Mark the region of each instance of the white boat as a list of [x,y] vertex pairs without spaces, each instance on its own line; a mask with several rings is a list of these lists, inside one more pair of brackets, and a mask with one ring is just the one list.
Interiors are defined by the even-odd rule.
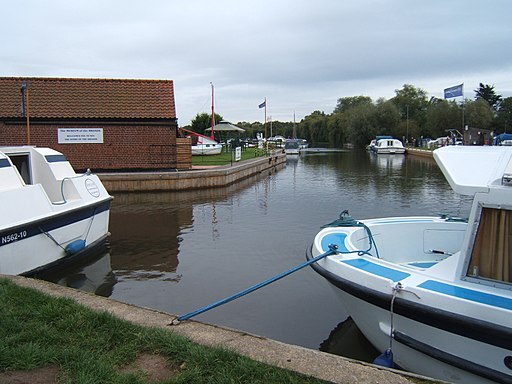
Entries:
[[380,139],[376,141],[373,147],[370,145],[371,149],[378,154],[405,154],[405,148],[400,140],[391,138],[387,138],[385,139]]
[[193,142],[191,147],[192,155],[217,155],[221,153],[222,149],[222,145],[217,142],[213,138],[195,133],[191,133],[191,135]]
[[396,217],[355,221],[344,212],[338,220],[320,230],[307,254],[307,258],[319,257],[312,267],[335,287],[351,317],[365,336],[384,356],[389,364],[392,357],[397,366],[409,371],[452,382],[471,383],[512,383],[512,147],[473,147],[449,146],[434,150],[434,157],[455,193],[473,196],[473,203],[468,220],[445,217]]
[[32,275],[61,266],[85,256],[86,252],[104,244],[108,235],[109,213],[112,198],[108,193],[97,176],[88,171],[84,174],[76,174],[72,167],[62,154],[52,149],[29,146],[19,147],[0,147],[0,273],[12,275]]
[[294,155],[298,155],[300,151],[301,147],[301,140],[295,139],[287,139],[284,144],[284,150],[285,154]]
[[378,135],[380,136],[376,136],[376,138],[371,140],[370,144],[366,147],[367,150],[374,151],[377,142],[382,139],[393,139],[393,137],[392,136],[384,135]]

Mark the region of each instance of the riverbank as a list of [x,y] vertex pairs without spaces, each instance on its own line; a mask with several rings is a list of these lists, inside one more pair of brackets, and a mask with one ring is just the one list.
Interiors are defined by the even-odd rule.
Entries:
[[[310,349],[286,344],[240,331],[189,320],[174,326],[170,325],[175,318],[174,315],[138,307],[88,293],[39,280],[15,276],[2,276],[19,286],[35,290],[55,298],[67,298],[95,312],[105,312],[136,325],[158,329],[185,337],[195,343],[206,346],[226,348],[250,359],[304,375],[304,379],[297,377],[285,382],[308,383],[307,376],[334,383],[430,383],[435,381],[420,376],[383,368]],[[26,318],[31,318],[31,314],[40,314],[51,309],[55,304],[47,300],[39,306],[39,300],[31,300],[24,309]],[[96,325],[87,324],[87,319],[80,315],[79,323],[62,332],[69,333],[72,341],[74,337],[74,332],[84,329],[93,329]],[[236,377],[227,376],[225,382],[254,382],[248,372],[234,372]],[[12,299],[3,303],[3,312],[7,313],[8,306],[23,306],[23,293]],[[29,340],[19,340],[20,348],[25,347],[28,342],[33,353],[28,359],[37,360],[37,351],[42,348]],[[176,376],[187,369],[187,364],[182,362],[180,366],[174,368],[171,374]],[[214,359],[216,361],[203,361],[202,364],[223,364],[222,360]],[[50,318],[47,326],[51,327],[60,319]],[[117,343],[115,336],[116,329],[112,329],[112,342]],[[63,317],[70,316],[73,312],[58,314]],[[31,380],[30,382],[45,384],[53,381],[44,382]],[[162,346],[162,351],[176,346]],[[281,382],[277,379],[272,381],[267,378],[265,382]],[[224,367],[227,372],[233,367]],[[0,382],[9,382],[5,377]],[[157,383],[169,378],[161,378]],[[105,326],[97,323],[96,327]],[[82,351],[86,356],[88,351]],[[4,361],[9,357],[3,356]],[[173,362],[166,359],[168,364]],[[5,321],[0,327],[5,326]],[[142,383],[147,381],[136,381]]]
[[433,151],[429,150],[422,149],[418,148],[406,148],[406,154],[415,156],[424,157],[433,158]]

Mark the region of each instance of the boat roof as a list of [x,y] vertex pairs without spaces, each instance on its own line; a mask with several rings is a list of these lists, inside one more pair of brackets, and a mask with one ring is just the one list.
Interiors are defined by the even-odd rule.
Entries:
[[505,183],[502,181],[512,176],[512,147],[502,146],[445,146],[434,151],[434,158],[441,169],[443,173],[453,190],[457,193],[465,195],[473,195],[479,192],[488,192],[490,188],[495,188],[502,187]]

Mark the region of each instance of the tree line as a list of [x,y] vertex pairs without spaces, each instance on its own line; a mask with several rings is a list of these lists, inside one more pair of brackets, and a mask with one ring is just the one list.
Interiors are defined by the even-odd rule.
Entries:
[[[462,132],[465,126],[490,130],[496,133],[512,132],[512,97],[503,98],[495,92],[494,86],[481,83],[475,91],[475,99],[466,99],[462,102],[453,99],[447,100],[433,97],[429,98],[426,91],[409,84],[404,84],[402,88],[395,90],[395,96],[388,100],[381,98],[375,101],[367,96],[342,97],[337,100],[336,106],[330,115],[320,111],[314,111],[302,119],[295,127],[298,137],[308,140],[314,146],[340,147],[349,143],[357,147],[365,147],[376,135],[388,135],[411,142],[420,138],[434,138],[446,136],[449,129],[455,129]],[[292,137],[295,123],[274,121],[272,125],[272,134]],[[201,133],[211,125],[211,116],[205,113],[197,115],[193,120],[190,128],[196,132]],[[266,129],[261,122],[239,122],[235,124],[246,130],[246,137],[254,138],[257,132],[262,132]],[[215,114],[216,123],[222,120],[222,116]]]

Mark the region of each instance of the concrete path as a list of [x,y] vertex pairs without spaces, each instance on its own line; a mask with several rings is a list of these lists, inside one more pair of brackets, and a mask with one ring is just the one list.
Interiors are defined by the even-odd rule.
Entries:
[[211,325],[191,320],[185,321],[177,325],[170,325],[176,316],[170,314],[131,305],[85,292],[39,280],[26,278],[18,276],[0,276],[10,279],[18,285],[35,289],[52,296],[72,298],[77,302],[94,310],[108,312],[120,318],[143,326],[160,327],[187,337],[198,344],[207,345],[218,345],[226,347],[252,359],[335,383],[353,384],[362,383],[399,384],[414,383],[411,379],[417,378],[428,382],[433,380],[420,376],[382,368],[319,351],[291,345],[228,328]]

